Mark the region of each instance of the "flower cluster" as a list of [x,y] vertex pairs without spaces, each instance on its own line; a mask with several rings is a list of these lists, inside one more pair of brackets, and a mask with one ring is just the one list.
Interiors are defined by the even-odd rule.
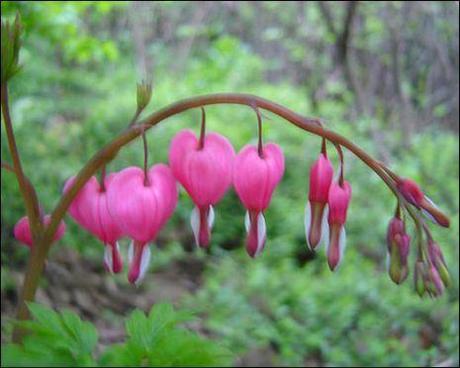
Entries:
[[[237,154],[229,140],[220,134],[205,132],[204,109],[200,137],[190,130],[180,131],[172,140],[169,151],[169,164],[156,164],[148,169],[146,155],[143,169],[138,167],[129,167],[106,176],[105,169],[100,181],[93,175],[79,191],[69,207],[69,214],[79,225],[100,240],[105,247],[104,266],[110,273],[120,273],[123,268],[123,259],[118,241],[125,236],[131,239],[128,254],[128,281],[137,285],[146,274],[151,254],[150,245],[173,214],[178,202],[178,183],[183,187],[194,203],[190,221],[196,245],[202,248],[209,248],[211,241],[211,234],[216,214],[215,207],[232,185],[245,208],[246,250],[250,257],[256,257],[263,251],[267,237],[267,229],[264,212],[269,207],[273,193],[283,176],[285,168],[283,150],[274,143],[262,144],[260,113],[256,110],[259,121],[259,145],[246,145]],[[414,274],[416,291],[421,295],[437,296],[441,294],[450,281],[446,263],[440,248],[433,240],[427,226],[417,214],[422,213],[435,223],[445,227],[449,227],[449,220],[412,180],[401,178],[379,163],[398,199],[395,215],[389,223],[387,234],[387,264],[389,276],[394,283],[400,284],[407,279],[409,272],[409,257],[411,238],[406,232],[404,211],[411,215],[419,229],[423,229],[428,240],[424,243],[419,233],[418,251]],[[335,177],[333,167],[327,153],[325,137],[323,138],[321,152],[310,169],[308,198],[305,210],[305,226],[306,244],[311,251],[315,251],[324,243],[329,268],[335,272],[343,260],[346,243],[345,225],[352,192],[350,183],[344,179],[344,162],[341,147],[335,143],[340,160],[340,165]],[[28,218],[22,218],[16,226],[14,232],[17,239],[32,248],[33,243]],[[52,241],[60,240],[65,230],[65,224],[61,223]],[[64,192],[69,192],[77,178],[72,177],[65,183]],[[51,219],[49,215],[43,217],[42,222],[46,226]]]
[[[266,226],[263,213],[269,206],[272,195],[284,172],[284,156],[280,147],[272,143],[266,144],[259,148],[248,144],[237,154],[228,139],[217,133],[202,133],[199,140],[191,130],[185,130],[178,133],[171,142],[169,153],[169,165],[157,164],[146,170],[136,167],[128,167],[116,173],[109,174],[99,182],[94,176],[84,185],[72,202],[69,208],[69,214],[79,225],[100,240],[105,245],[104,266],[111,273],[122,272],[123,262],[118,241],[123,237],[129,237],[131,241],[128,253],[128,280],[137,285],[144,277],[148,267],[151,254],[149,244],[153,242],[176,208],[178,199],[178,181],[196,204],[191,214],[191,225],[197,246],[204,248],[209,247],[215,214],[214,207],[232,185],[247,210],[245,221],[247,233],[246,250],[251,257],[255,257],[263,250],[266,239]],[[64,192],[68,192],[74,184],[76,178],[72,177],[64,184]],[[19,233],[15,236],[20,240],[32,245],[29,228],[29,239],[24,239]],[[60,229],[53,240],[58,240],[65,231]],[[17,227],[23,226],[21,221]]]

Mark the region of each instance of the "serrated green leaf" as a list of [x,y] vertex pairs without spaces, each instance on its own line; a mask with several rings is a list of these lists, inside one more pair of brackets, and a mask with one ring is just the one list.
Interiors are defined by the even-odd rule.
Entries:
[[91,324],[87,322],[83,322],[77,315],[72,312],[68,311],[63,311],[61,315],[63,323],[67,328],[69,332],[77,344],[79,351],[88,354],[92,352],[96,345],[98,338],[98,334],[96,328]]
[[53,310],[36,303],[30,303],[28,306],[34,320],[15,323],[27,329],[28,333],[24,338],[22,346],[11,344],[5,347],[6,351],[5,365],[22,366],[90,366],[94,365],[94,361],[92,357],[92,352],[96,345],[97,341],[97,331],[94,326],[87,322],[83,322],[75,313],[68,311],[58,313]]
[[64,334],[65,332],[58,313],[51,309],[41,305],[37,303],[28,303],[27,305],[33,317],[37,323],[49,328],[49,330],[55,333],[59,333]]

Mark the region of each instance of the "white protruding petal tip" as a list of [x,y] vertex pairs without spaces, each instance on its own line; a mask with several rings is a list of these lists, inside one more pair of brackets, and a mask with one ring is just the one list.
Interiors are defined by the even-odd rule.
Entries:
[[247,211],[246,210],[244,222],[245,226],[246,232],[249,233],[250,227],[250,221],[249,212]]
[[305,207],[304,216],[304,222],[306,241],[307,245],[310,250],[313,251],[313,250],[309,241],[309,236],[311,224],[311,205],[310,201],[307,201],[307,203]]
[[113,274],[113,266],[112,251],[109,245],[104,245],[105,250],[104,251],[104,264],[107,270],[112,274]]
[[265,219],[262,213],[258,213],[257,224],[257,241],[258,239],[257,250],[254,256],[258,256],[260,253],[264,248],[265,243],[266,239],[266,224]]
[[208,226],[209,230],[211,230],[214,224],[215,218],[215,212],[212,205],[209,206],[208,221]]
[[421,208],[421,211],[423,215],[433,223],[439,225],[438,221],[427,211],[425,209]]
[[340,231],[339,242],[339,248],[340,254],[339,261],[336,267],[335,267],[334,271],[337,271],[342,263],[346,246],[346,231],[344,226],[342,226]]
[[326,248],[329,242],[329,228],[328,219],[329,207],[330,206],[326,205],[323,212],[322,224],[321,237],[320,241],[318,245],[318,249],[324,243]]
[[145,245],[142,251],[140,267],[139,271],[139,275],[136,281],[135,280],[135,285],[138,286],[146,275],[150,261],[151,255],[150,245]]
[[391,256],[389,252],[388,251],[387,249],[386,256],[386,269],[388,273],[390,270],[391,260]]

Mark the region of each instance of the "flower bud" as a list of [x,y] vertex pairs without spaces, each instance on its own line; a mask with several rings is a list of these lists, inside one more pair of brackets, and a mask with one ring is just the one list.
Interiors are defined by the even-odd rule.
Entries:
[[429,267],[428,272],[428,290],[431,295],[435,297],[440,296],[443,294],[444,290],[444,286],[441,278],[436,268],[432,263]]
[[[32,234],[31,232],[29,220],[27,216],[24,216],[17,222],[14,228],[14,235],[16,239],[30,248],[32,248],[34,244],[33,243]],[[65,232],[66,228],[64,221],[61,221],[53,237],[52,241],[55,242],[61,239]],[[44,225],[48,226],[51,221],[51,215],[44,215],[43,221]]]
[[138,111],[142,111],[149,103],[152,95],[152,82],[143,81],[142,82],[137,84],[137,107]]
[[428,251],[431,262],[438,272],[445,287],[449,286],[451,282],[450,275],[443,255],[439,245],[430,239],[428,242]]
[[399,217],[394,217],[389,224],[387,234],[387,244],[388,248],[387,259],[388,264],[387,265],[390,278],[397,284],[401,284],[407,278],[408,272],[408,267],[407,263],[410,245],[410,237],[405,232],[404,222]]
[[409,179],[401,179],[397,184],[397,188],[407,201],[413,205],[421,210],[425,216],[433,222],[443,227],[450,227],[450,222],[447,216],[426,196],[417,183]]
[[424,297],[423,296],[427,290],[426,289],[426,269],[425,264],[421,261],[417,261],[414,268],[414,282],[416,291],[420,297]]
[[18,62],[19,58],[19,53],[21,46],[21,41],[20,37],[22,32],[22,26],[20,21],[19,12],[12,24],[8,21],[1,21],[1,81],[2,85],[5,83],[19,71],[21,67]]

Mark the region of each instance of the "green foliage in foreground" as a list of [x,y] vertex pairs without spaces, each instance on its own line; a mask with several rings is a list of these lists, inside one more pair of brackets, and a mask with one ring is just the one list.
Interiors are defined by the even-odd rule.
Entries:
[[191,315],[185,312],[176,312],[170,304],[158,304],[153,307],[148,315],[136,309],[125,322],[127,337],[124,343],[111,345],[97,358],[95,352],[98,339],[97,329],[91,323],[82,321],[75,313],[68,311],[59,313],[38,304],[33,303],[28,306],[33,316],[33,321],[22,322],[21,325],[32,332],[24,339],[23,346],[15,344],[2,345],[2,366],[65,366],[70,367],[83,366],[227,366],[230,362],[230,354],[219,345],[177,325],[191,319]]

